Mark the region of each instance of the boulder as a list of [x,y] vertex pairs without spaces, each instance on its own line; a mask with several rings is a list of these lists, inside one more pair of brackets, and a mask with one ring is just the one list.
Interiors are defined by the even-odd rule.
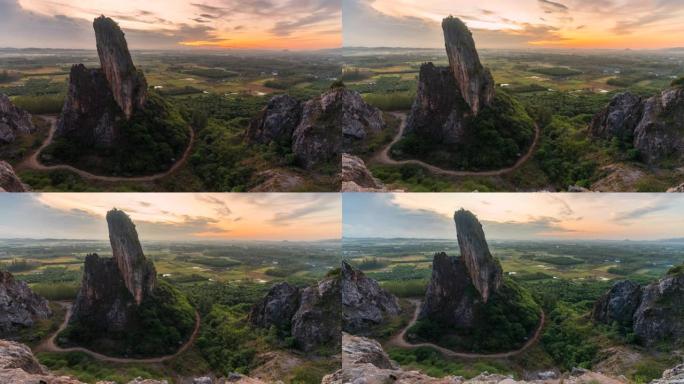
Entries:
[[594,116],[590,128],[591,133],[596,137],[607,139],[617,137],[623,140],[631,140],[634,148],[638,150],[642,160],[650,164],[654,164],[661,160],[674,157],[681,160],[684,156],[684,100],[684,88],[670,88],[654,96],[645,99],[627,92],[616,95],[608,106]]
[[495,92],[495,84],[490,71],[482,66],[472,35],[467,26],[459,19],[451,16],[443,20],[442,26],[450,69],[462,97],[469,106],[473,115],[477,115],[480,110],[492,102]]
[[24,110],[17,107],[13,104],[7,95],[0,93],[0,144],[13,142],[17,136],[30,134],[35,132],[35,127],[32,122],[30,114]]
[[675,187],[669,188],[667,191],[667,193],[684,193],[684,183]]
[[308,353],[317,353],[322,346],[333,351],[339,347],[341,330],[340,281],[339,277],[329,277],[314,285],[301,289],[292,286],[286,283],[280,283],[272,287],[265,297],[252,307],[249,317],[249,321],[252,326],[269,329],[273,326],[282,330],[288,328],[295,341],[297,348]]
[[371,173],[367,168],[364,161],[360,158],[343,152],[341,159],[341,172],[340,176],[342,183],[342,192],[386,192],[388,191],[383,184],[379,180],[375,179]]
[[665,371],[660,379],[657,379],[650,382],[650,384],[681,384],[684,380],[684,363],[671,369]]
[[475,215],[468,211],[461,209],[455,213],[454,220],[456,225],[459,248],[461,252],[461,256],[469,273],[471,282],[479,292],[484,303],[486,303],[491,294],[497,291],[502,283],[502,269],[500,263],[490,254],[482,227]]
[[302,106],[299,101],[288,95],[279,95],[270,99],[267,105],[262,111],[258,117],[252,120],[247,130],[246,134],[249,141],[264,144],[270,143],[272,141],[289,144],[292,138],[293,132],[301,120]]
[[342,87],[339,90],[342,107],[341,123],[343,137],[358,140],[362,140],[370,134],[376,134],[382,131],[385,125],[382,113],[379,109],[366,103],[358,92]]
[[31,327],[36,319],[46,319],[52,314],[47,300],[33,292],[25,282],[16,280],[10,272],[0,271],[0,334],[11,332],[20,327]]
[[393,295],[382,289],[376,281],[365,276],[363,272],[354,268],[343,260],[341,272],[342,318],[342,331],[354,334],[363,333],[371,327],[382,323],[398,315],[401,311],[398,299]]
[[5,192],[26,192],[30,191],[29,187],[23,183],[16,174],[12,166],[8,163],[4,161],[0,160],[0,191]]
[[287,169],[268,169],[257,174],[257,178],[260,182],[248,192],[294,192],[302,189],[305,184],[305,181],[303,177]]
[[592,312],[592,316],[596,321],[608,324],[616,322],[624,326],[632,326],[633,316],[641,301],[642,292],[640,285],[629,281],[622,281],[615,284],[610,291],[601,297],[595,304]]
[[299,165],[309,170],[324,164],[332,162],[339,164],[341,160],[342,127],[340,123],[343,106],[343,96],[345,91],[343,87],[336,87],[319,96],[304,103],[301,121],[295,130],[292,137],[292,150]]
[[313,352],[322,347],[330,351],[338,351],[341,344],[341,310],[340,301],[341,295],[339,278],[332,277],[322,280],[318,284],[302,289],[299,308],[292,318],[292,334],[299,348],[306,352]]
[[249,317],[249,322],[254,326],[267,329],[274,326],[278,329],[289,329],[291,326],[291,320],[299,308],[300,290],[286,282],[276,284],[272,287],[264,298],[252,308]]
[[619,282],[605,295],[600,298],[595,305],[593,312],[594,320],[601,323],[610,324],[615,321],[627,327],[631,327],[640,344],[650,347],[664,341],[676,345],[682,345],[684,341],[684,272],[674,271],[658,281],[643,287],[631,282]]

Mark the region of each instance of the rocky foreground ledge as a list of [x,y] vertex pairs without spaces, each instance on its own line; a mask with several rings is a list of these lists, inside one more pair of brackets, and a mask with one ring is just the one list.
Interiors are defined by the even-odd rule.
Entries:
[[[388,383],[399,384],[555,384],[559,383],[570,384],[625,384],[623,380],[607,376],[599,373],[581,369],[576,369],[561,379],[536,380],[528,381],[517,381],[508,376],[496,374],[483,373],[474,378],[467,380],[462,377],[452,376],[441,378],[434,378],[417,371],[407,371],[391,360],[377,341],[362,337],[353,336],[345,333],[343,337],[343,347],[342,354],[343,368],[335,373],[327,376],[323,379],[322,384],[384,384]],[[679,384],[684,383],[684,364],[664,372],[662,378],[651,382],[651,384]]]
[[[27,346],[19,343],[5,340],[0,340],[0,383],[25,384],[86,384],[72,377],[55,375],[41,365]],[[188,380],[194,384],[267,384],[259,380],[253,379],[237,374],[232,374],[225,378],[215,379],[208,377],[201,377]],[[126,384],[170,384],[165,380],[143,379],[137,378]],[[106,381],[101,381],[95,384],[117,384],[117,383]]]

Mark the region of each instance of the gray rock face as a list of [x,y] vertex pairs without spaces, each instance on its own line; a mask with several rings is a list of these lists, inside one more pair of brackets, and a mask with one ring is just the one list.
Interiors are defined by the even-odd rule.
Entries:
[[4,161],[0,161],[0,192],[28,192],[29,188],[21,181],[10,164]]
[[17,136],[22,135],[31,134],[36,130],[31,120],[31,115],[27,112],[17,107],[12,103],[7,95],[0,93],[0,144],[13,142]]
[[341,159],[342,133],[342,127],[340,123],[341,114],[343,109],[343,100],[344,88],[334,88],[320,96],[304,103],[301,121],[293,133],[292,142],[292,149],[299,164],[309,170],[319,165],[330,162],[340,163]]
[[111,147],[116,145],[121,133],[118,122],[130,118],[135,111],[143,107],[147,99],[147,85],[143,74],[136,69],[132,62],[123,33],[115,22],[101,15],[93,24],[95,30],[98,54],[102,68],[92,69],[87,68],[82,64],[74,65],[71,69],[67,95],[55,133],[56,137],[64,137],[87,146]]
[[366,103],[358,92],[344,88],[340,88],[340,93],[342,108],[342,114],[341,118],[342,132],[345,138],[360,140],[365,138],[369,134],[373,134],[381,132],[385,125],[382,115],[380,110]]
[[0,271],[0,334],[10,332],[19,327],[29,327],[33,325],[35,319],[45,319],[52,315],[46,300],[32,291],[25,282],[15,280],[12,274],[8,272]]
[[646,346],[652,346],[663,341],[677,345],[684,343],[684,273],[680,272],[668,275],[659,281],[642,287],[630,282],[621,282],[617,284],[595,304],[593,316],[596,321],[609,324],[616,321],[626,326],[631,326],[640,343]]
[[602,137],[625,137],[632,134],[634,129],[639,122],[643,112],[642,98],[628,92],[615,95],[608,106],[593,117],[591,124],[591,130],[594,135]]
[[250,323],[254,326],[262,328],[270,328],[272,325],[279,329],[287,329],[291,327],[291,320],[299,308],[300,290],[286,282],[276,284],[272,287],[264,299],[255,305],[250,312],[249,319]]
[[150,294],[156,285],[156,271],[153,264],[145,258],[138,236],[135,226],[129,217],[122,211],[114,209],[108,212],[106,217],[108,225],[110,242],[113,253],[113,258],[117,265],[123,279],[126,287],[133,297],[138,305],[142,302],[143,298]]
[[265,144],[274,141],[281,143],[287,143],[291,140],[293,132],[301,120],[302,108],[301,104],[295,99],[287,95],[279,95],[272,98],[262,112],[260,116],[252,120],[247,131],[247,137],[249,141]]
[[463,98],[470,108],[473,115],[477,115],[480,110],[491,103],[494,97],[495,84],[491,73],[481,65],[471,32],[461,20],[450,16],[442,21],[442,25],[447,53],[451,70]]
[[684,158],[684,93],[684,88],[672,88],[645,100],[628,92],[616,95],[608,106],[594,117],[591,124],[591,131],[594,136],[608,139],[615,137],[633,140],[634,148],[638,149],[642,159],[648,163],[654,163],[664,158],[673,157],[680,159]]
[[454,220],[456,225],[459,247],[461,252],[461,256],[465,264],[473,284],[480,294],[484,303],[487,303],[489,297],[500,288],[502,281],[502,269],[499,263],[490,253],[488,247],[482,227],[475,215],[468,211],[461,209],[455,213]]
[[108,212],[107,217],[110,233],[110,241],[113,252],[113,258],[102,258],[95,254],[88,255],[85,260],[82,283],[73,310],[70,322],[84,325],[91,329],[107,331],[122,331],[129,328],[135,320],[135,309],[146,297],[152,293],[156,285],[156,272],[152,263],[144,257],[134,225],[124,212],[116,210]]
[[360,192],[364,191],[373,192],[385,192],[387,190],[381,182],[375,178],[367,168],[364,161],[360,158],[349,154],[343,153],[342,156],[342,165],[340,177],[342,182],[342,192]]
[[662,341],[666,341],[679,345],[684,344],[684,272],[677,275],[668,276],[657,282],[644,287],[641,302],[634,315],[633,329],[639,340],[646,346],[652,346]]
[[341,343],[341,304],[340,278],[328,278],[313,286],[308,287],[302,290],[299,308],[292,319],[292,335],[301,349],[306,352],[312,352],[323,346],[335,352],[339,350]]
[[600,298],[595,305],[592,314],[593,318],[597,321],[609,324],[615,321],[624,326],[632,326],[632,318],[640,303],[642,294],[640,285],[629,281],[622,281],[615,284],[610,291]]
[[296,342],[298,348],[305,352],[314,352],[322,346],[332,349],[339,348],[341,331],[340,279],[332,277],[323,280],[312,286],[301,289],[282,283],[275,285],[263,299],[252,308],[249,318],[250,323],[254,326],[262,328],[268,328],[274,326],[280,329],[290,327],[290,331]]
[[398,298],[382,289],[376,281],[365,276],[363,272],[354,268],[343,260],[341,272],[342,316],[342,328],[344,332],[356,334],[366,332],[370,326],[377,325],[400,313],[401,309]]
[[95,32],[97,49],[102,69],[109,84],[114,98],[126,117],[130,118],[135,110],[144,106],[147,96],[147,85],[144,75],[135,68],[123,32],[113,20],[103,16],[94,19],[93,25]]
[[463,141],[466,130],[465,117],[469,109],[461,96],[450,68],[437,67],[430,63],[426,63],[420,67],[419,81],[416,98],[412,105],[411,111],[407,119],[405,134],[413,133],[449,144],[459,143]]
[[468,130],[467,118],[476,115],[485,107],[491,104],[495,95],[494,81],[489,71],[482,66],[470,32],[463,22],[453,16],[443,20],[442,26],[450,67],[437,67],[430,63],[422,64],[420,71],[417,95],[408,118],[405,133],[414,133],[438,142],[449,144],[462,143]]
[[474,295],[468,295],[467,291],[471,284],[467,268],[462,258],[451,257],[444,253],[436,253],[433,258],[432,275],[424,298],[419,316],[420,319],[430,318],[444,324],[468,328],[473,326],[474,316],[474,309],[476,302]]

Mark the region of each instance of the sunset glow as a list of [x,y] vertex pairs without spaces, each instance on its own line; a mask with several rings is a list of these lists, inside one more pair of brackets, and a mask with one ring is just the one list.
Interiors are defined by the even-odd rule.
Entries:
[[[67,35],[78,35],[72,45],[84,45],[91,36],[84,36],[94,17],[104,14],[118,22],[127,35],[131,48],[166,48],[203,47],[223,49],[270,49],[308,50],[340,47],[341,43],[341,6],[338,1],[316,0],[255,1],[237,0],[200,0],[191,2],[179,0],[155,0],[143,2],[131,0],[96,0],[85,3],[76,3],[64,0],[7,0],[7,4],[1,4],[0,13],[6,13],[7,20],[0,19],[0,31],[10,28],[16,23],[15,29],[35,22],[36,27]],[[26,36],[15,33],[15,46],[42,46],[42,41],[28,41],[33,33],[27,26]],[[53,40],[59,36],[49,36]],[[65,46],[59,48],[74,48]]]
[[[640,194],[564,194],[542,193],[525,194],[513,193],[471,194],[449,193],[397,193],[384,196],[363,195],[359,196],[345,195],[343,199],[344,223],[343,233],[345,237],[409,237],[449,238],[455,234],[452,219],[455,210],[462,208],[472,211],[482,222],[490,237],[513,239],[564,239],[651,240],[667,238],[684,237],[684,230],[681,226],[681,216],[684,212],[684,198],[676,195]],[[371,222],[377,216],[384,216],[385,226],[379,227]]]
[[[106,236],[105,213],[113,208],[124,210],[137,225],[142,236],[153,239],[178,240],[212,239],[217,240],[314,240],[339,238],[341,229],[340,216],[341,205],[339,196],[331,194],[207,194],[163,193],[156,194],[134,193],[88,194],[51,193],[13,196],[0,196],[0,206],[6,214],[0,220],[0,237],[27,237],[21,233],[24,229],[32,237],[81,238],[102,238]],[[40,229],[45,225],[49,232]],[[53,219],[62,224],[55,225]]]
[[[479,47],[518,47],[572,48],[647,49],[677,47],[681,45],[682,39],[681,25],[684,20],[684,8],[679,0],[615,0],[598,2],[585,0],[523,0],[519,1],[495,0],[476,2],[461,0],[427,0],[423,1],[401,0],[376,0],[368,2],[357,0],[343,0],[344,45],[349,46],[374,46],[382,35],[399,42],[390,45],[403,46],[416,46],[412,36],[407,36],[404,44],[395,37],[403,29],[409,29],[411,24],[423,26],[416,31],[424,38],[423,47],[441,47],[442,42],[439,38],[441,20],[450,14],[463,19],[472,31]],[[363,18],[366,28],[356,22]],[[378,20],[374,24],[368,20]]]

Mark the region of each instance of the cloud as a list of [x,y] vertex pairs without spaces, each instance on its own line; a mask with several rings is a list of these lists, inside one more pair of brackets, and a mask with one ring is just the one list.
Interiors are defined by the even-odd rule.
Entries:
[[546,0],[538,0],[538,2],[545,13],[552,13],[559,12],[563,13],[568,12],[569,8],[563,4],[557,2]]
[[672,201],[668,200],[661,200],[663,201],[654,202],[642,207],[637,208],[621,212],[615,215],[615,220],[619,222],[629,223],[635,220],[643,218],[652,214],[658,212],[664,211],[670,209]]

